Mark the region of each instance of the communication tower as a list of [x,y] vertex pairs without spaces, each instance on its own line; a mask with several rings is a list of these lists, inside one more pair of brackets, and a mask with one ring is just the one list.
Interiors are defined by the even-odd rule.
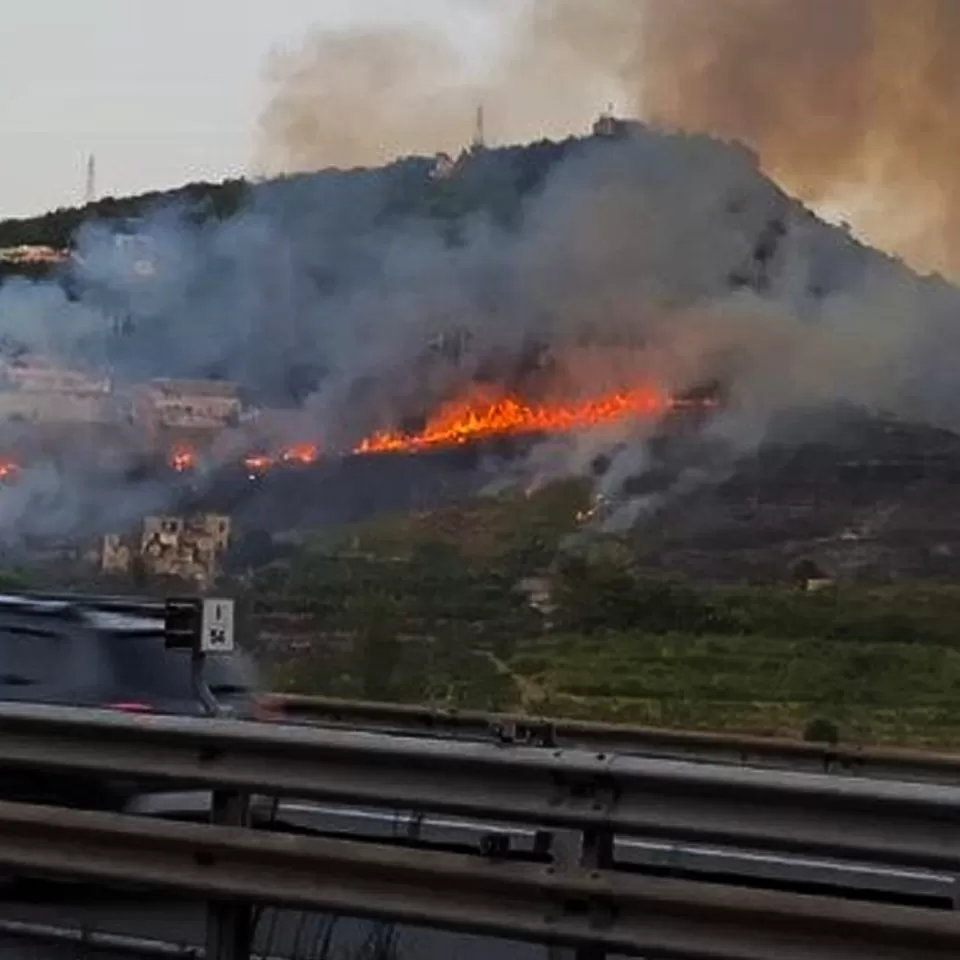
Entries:
[[96,164],[95,155],[91,153],[87,158],[86,173],[85,201],[88,205],[96,200]]
[[475,123],[475,128],[472,143],[472,151],[478,151],[485,149],[486,145],[485,138],[484,107],[482,104],[477,107]]

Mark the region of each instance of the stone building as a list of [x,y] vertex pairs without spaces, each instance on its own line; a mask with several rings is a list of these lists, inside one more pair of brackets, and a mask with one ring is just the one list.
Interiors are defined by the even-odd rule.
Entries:
[[242,404],[237,385],[226,381],[156,379],[136,387],[134,401],[134,414],[139,421],[149,428],[159,431],[166,430],[200,431],[221,429],[239,423],[242,411]]
[[221,558],[228,547],[231,529],[230,517],[218,514],[202,514],[193,516],[158,515],[145,517],[139,536],[128,538],[117,535],[108,535],[103,542],[101,565],[104,572],[117,574],[130,573],[137,563],[146,575],[175,577],[203,584],[213,582],[219,570]]

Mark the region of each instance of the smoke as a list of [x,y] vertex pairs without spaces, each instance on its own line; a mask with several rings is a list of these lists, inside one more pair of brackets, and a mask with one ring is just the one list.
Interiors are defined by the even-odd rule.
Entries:
[[[314,33],[295,49],[277,52],[269,64],[257,162],[267,173],[375,166],[399,155],[458,151],[471,137],[475,107],[484,103],[489,139],[502,143],[582,131],[607,101],[665,128],[712,133],[750,146],[779,187],[760,176],[751,153],[696,135],[661,135],[642,128],[625,140],[478,154],[445,181],[434,180],[432,160],[407,159],[385,168],[289,177],[256,186],[236,216],[202,222],[187,208],[158,209],[133,226],[94,223],[81,233],[67,299],[59,285],[10,282],[0,288],[0,338],[75,364],[106,366],[119,384],[150,376],[226,377],[242,383],[253,403],[288,409],[260,422],[329,451],[343,450],[372,429],[404,423],[492,374],[509,383],[531,341],[549,344],[557,365],[537,375],[558,396],[586,396],[643,382],[677,392],[714,377],[727,386],[727,407],[703,432],[706,460],[681,464],[667,490],[635,492],[630,480],[653,470],[650,423],[548,440],[498,480],[528,484],[571,473],[595,476],[608,529],[622,529],[695,486],[727,475],[738,457],[757,448],[784,410],[844,403],[959,428],[955,371],[960,352],[956,291],[918,277],[816,221],[780,188],[850,220],[859,232],[923,268],[959,274],[960,207],[951,171],[957,148],[952,112],[960,71],[953,58],[960,8],[949,0],[532,0],[524,4],[462,2],[457,9],[505,27],[500,48],[480,53],[468,37],[402,27]],[[16,491],[0,491],[0,532],[22,529],[27,488],[56,503],[43,529],[74,530],[82,516],[126,517],[140,504],[161,505],[165,494],[154,488],[129,491],[120,474],[97,488],[99,506],[44,471]],[[454,329],[471,345],[457,364],[424,359],[424,344]],[[219,444],[225,458],[243,447],[243,436]]]
[[670,0],[600,0],[587,8],[576,0],[536,0],[530,30],[519,46],[537,56],[558,47],[579,54],[582,75],[612,77],[623,92],[624,104],[653,122],[741,141],[758,151],[766,171],[794,194],[848,220],[873,243],[904,256],[918,268],[960,275],[960,195],[954,167],[960,140],[956,119],[960,69],[955,53],[960,36],[960,7],[952,0],[803,0]]
[[[57,284],[7,283],[0,290],[0,335],[72,364],[108,365],[117,383],[150,376],[225,377],[240,382],[257,405],[292,408],[290,440],[316,442],[327,452],[345,449],[372,428],[392,426],[466,392],[491,364],[506,380],[531,342],[548,343],[557,367],[536,373],[555,393],[572,398],[647,383],[675,393],[715,377],[727,384],[728,406],[705,433],[714,458],[680,470],[676,491],[724,473],[736,457],[757,447],[783,410],[841,402],[959,427],[955,370],[960,351],[956,290],[927,280],[819,222],[759,173],[750,153],[700,136],[664,135],[640,127],[624,138],[478,155],[447,181],[435,181],[431,161],[403,161],[382,170],[287,178],[252,189],[248,204],[228,219],[199,221],[188,209],[159,209],[134,225],[92,225],[80,235],[67,299]],[[608,461],[597,492],[625,500],[612,523],[619,526],[664,502],[629,490],[629,478],[650,469],[649,424],[549,442],[520,466],[518,479],[528,483],[570,473],[593,474],[599,456]],[[83,516],[127,516],[131,503],[159,504],[153,487],[128,493],[121,474],[93,484],[79,497],[38,473],[36,488],[62,505],[47,512],[57,529],[75,530]],[[453,328],[464,334],[470,348],[458,363],[425,359],[425,343]],[[0,527],[29,513],[17,488],[0,492]],[[469,197],[500,202],[501,216],[470,210]],[[463,205],[438,215],[437,196]],[[524,193],[518,184],[533,172],[540,186]]]
[[[449,0],[450,18],[461,25],[458,33],[408,25],[316,30],[295,48],[275,50],[265,70],[266,98],[260,121],[256,165],[267,173],[315,170],[332,167],[374,166],[401,155],[433,155],[442,151],[455,155],[472,140],[477,107],[485,107],[485,135],[495,145],[549,138],[561,139],[581,129],[618,90],[612,78],[585,69],[579,50],[531,37],[526,8],[510,0]],[[509,49],[503,50],[502,35],[511,37]]]
[[472,98],[453,51],[444,37],[425,29],[398,28],[317,32],[297,49],[274,54],[267,68],[267,80],[272,92],[261,121],[260,165],[268,171],[383,164],[398,156],[434,151],[463,141],[469,130],[470,116],[463,107]]
[[[330,165],[372,164],[396,154],[458,150],[469,138],[475,105],[486,103],[491,135],[498,143],[563,135],[583,128],[609,100],[624,111],[670,128],[703,131],[746,143],[759,153],[764,169],[785,188],[827,214],[847,220],[872,243],[905,257],[917,268],[960,276],[960,193],[954,169],[960,141],[954,108],[960,91],[960,65],[954,53],[960,40],[960,5],[950,0],[609,0],[528,0],[527,5],[490,4],[486,17],[499,20],[504,39],[499,50],[486,52],[481,70],[465,61],[466,38],[408,28],[315,33],[299,49],[275,55],[268,77],[270,97],[263,116],[261,157],[267,169],[304,170]],[[463,0],[456,6],[466,18],[477,6]]]

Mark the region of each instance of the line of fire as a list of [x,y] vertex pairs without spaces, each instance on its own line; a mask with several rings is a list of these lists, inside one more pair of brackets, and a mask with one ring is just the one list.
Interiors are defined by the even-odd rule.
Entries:
[[215,466],[234,465],[253,482],[274,470],[307,468],[324,459],[414,453],[515,438],[522,440],[636,421],[669,422],[671,417],[702,418],[721,403],[721,388],[714,382],[674,395],[650,380],[572,397],[556,385],[564,378],[553,375],[533,381],[522,376],[468,385],[422,409],[339,444],[314,434],[303,411],[267,410],[245,402],[239,385],[221,380],[159,379],[119,386],[103,375],[66,368],[42,357],[0,358],[0,483],[16,484],[23,470],[39,462],[69,463],[79,457],[95,458],[100,463],[125,463],[142,472],[190,475]]

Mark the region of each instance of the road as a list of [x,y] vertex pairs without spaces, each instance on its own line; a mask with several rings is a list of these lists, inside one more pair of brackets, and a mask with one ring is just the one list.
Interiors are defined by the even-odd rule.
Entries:
[[[77,957],[133,956],[128,952],[107,954],[85,946],[41,944],[3,935],[3,922],[17,921],[77,930],[106,932],[195,947],[203,942],[204,913],[202,904],[170,901],[143,894],[100,896],[79,886],[59,889],[9,890],[0,901],[0,960],[73,960]],[[828,892],[856,888],[876,896],[928,902],[951,898],[953,879],[921,871],[893,870],[670,843],[620,840],[614,853],[619,862],[658,872],[718,879],[775,885],[787,881],[804,885],[809,892]],[[254,950],[264,956],[374,960],[391,956],[421,960],[490,960],[548,960],[551,951],[544,947],[347,919],[333,919],[315,914],[267,909],[259,917]],[[530,856],[535,848],[535,831],[435,816],[421,819],[408,814],[290,802],[278,807],[277,817],[293,826],[342,835],[359,835],[396,842],[431,842],[478,850],[484,837],[495,831],[508,840],[509,850]]]

